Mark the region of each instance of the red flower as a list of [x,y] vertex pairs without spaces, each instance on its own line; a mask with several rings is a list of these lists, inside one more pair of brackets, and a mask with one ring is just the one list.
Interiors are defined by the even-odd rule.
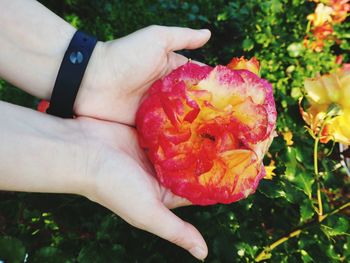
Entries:
[[153,84],[137,112],[136,121],[140,145],[146,150],[151,161],[154,165],[159,181],[178,195],[185,197],[195,204],[205,205],[219,203],[230,203],[246,197],[255,191],[259,181],[265,174],[262,159],[270,144],[274,133],[276,118],[276,113],[271,84],[247,70],[233,70],[223,66],[212,67],[199,65],[192,63],[187,63]]

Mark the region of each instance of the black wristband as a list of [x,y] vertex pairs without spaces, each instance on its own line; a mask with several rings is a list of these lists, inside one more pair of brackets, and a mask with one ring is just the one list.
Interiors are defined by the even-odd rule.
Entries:
[[76,97],[87,66],[92,53],[97,42],[96,38],[88,35],[78,30],[74,35],[70,43],[62,61],[51,96],[50,105],[46,112],[49,114],[64,118],[73,118],[73,108]]

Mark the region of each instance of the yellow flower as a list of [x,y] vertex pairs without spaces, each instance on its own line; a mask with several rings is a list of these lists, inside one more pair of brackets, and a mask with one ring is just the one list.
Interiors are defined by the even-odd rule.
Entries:
[[344,144],[350,145],[350,109],[345,109],[342,114],[330,120],[325,127],[324,130],[322,134],[326,136],[327,137],[323,140],[326,142],[332,139],[333,139],[338,142],[340,142]]
[[315,27],[321,26],[325,23],[327,22],[331,23],[332,21],[332,16],[333,10],[331,7],[327,6],[322,3],[319,3],[316,8],[314,13],[307,16],[307,19],[310,20]]
[[287,146],[289,146],[293,145],[294,141],[293,140],[293,133],[290,131],[285,131],[287,132],[283,132],[282,134]]
[[271,180],[274,178],[272,177],[277,175],[274,172],[274,171],[276,168],[274,160],[271,160],[270,164],[267,166],[265,166],[266,175],[265,175],[264,179]]
[[[317,134],[322,127],[321,136],[321,141],[324,142],[331,140],[345,144],[350,145],[350,70],[340,69],[334,73],[329,74],[310,79],[305,80],[304,85],[307,95],[308,100],[311,106],[305,111],[301,109],[302,116],[315,134]],[[329,112],[331,108],[337,109],[336,112]]]

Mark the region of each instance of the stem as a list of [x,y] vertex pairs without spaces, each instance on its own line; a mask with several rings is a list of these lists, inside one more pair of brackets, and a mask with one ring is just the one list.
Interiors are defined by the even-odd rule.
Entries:
[[267,259],[271,257],[271,251],[278,246],[287,241],[291,238],[298,236],[303,230],[315,224],[319,224],[323,221],[328,217],[332,215],[336,214],[344,210],[349,207],[350,207],[350,201],[336,208],[332,211],[320,217],[316,220],[317,219],[312,219],[296,229],[285,235],[284,235],[274,242],[266,247],[265,248],[255,259],[255,262],[259,262],[263,260]]
[[348,207],[350,207],[350,202],[348,202],[335,209],[329,213],[323,216],[323,218],[321,222],[326,218],[329,216],[339,213],[339,212],[344,210]]
[[321,193],[321,189],[319,172],[318,167],[318,146],[320,138],[319,134],[315,139],[314,148],[314,169],[315,177],[317,185],[317,197],[318,207],[318,211],[316,211],[318,215],[319,221],[323,215],[323,207]]
[[310,32],[311,25],[311,21],[309,19],[308,25],[307,23],[306,33],[307,35],[309,31]]
[[301,233],[301,229],[296,229],[298,230],[295,230],[291,232],[285,236],[272,243],[269,247],[272,251],[275,247],[276,247],[283,243],[289,239],[299,235]]

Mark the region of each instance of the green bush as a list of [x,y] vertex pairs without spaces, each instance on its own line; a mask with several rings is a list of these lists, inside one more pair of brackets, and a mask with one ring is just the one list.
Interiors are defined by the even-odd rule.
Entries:
[[[336,27],[336,36],[341,42],[328,41],[322,52],[315,52],[303,46],[303,39],[308,33],[307,15],[314,12],[315,4],[305,0],[252,0],[218,1],[202,0],[191,1],[173,0],[126,1],[116,0],[67,0],[61,1],[43,0],[42,3],[74,25],[98,36],[102,41],[120,37],[151,24],[172,25],[199,28],[209,28],[212,32],[212,39],[204,48],[194,51],[182,51],[187,56],[209,64],[226,63],[234,56],[258,57],[262,66],[262,76],[273,83],[278,113],[278,132],[265,163],[275,162],[275,175],[272,180],[263,180],[255,194],[242,201],[229,205],[219,205],[207,207],[187,207],[174,210],[176,214],[195,225],[203,234],[209,246],[209,255],[206,262],[252,262],[265,248],[264,259],[270,262],[350,262],[349,209],[330,214],[333,210],[350,200],[350,181],[343,169],[338,167],[339,153],[336,146],[329,157],[325,158],[332,147],[332,143],[319,146],[319,164],[322,175],[322,197],[327,218],[319,223],[315,211],[317,185],[314,178],[313,155],[314,141],[306,131],[298,106],[298,98],[303,95],[303,79],[319,73],[326,73],[335,67],[335,56],[349,52],[350,48],[348,43],[350,24],[349,19]],[[0,257],[12,262],[22,262],[24,258],[29,262],[196,262],[187,252],[161,239],[132,227],[106,209],[83,198],[76,196],[1,192],[0,197]],[[25,106],[34,108],[39,100],[21,92],[3,81],[0,84],[0,99]],[[269,253],[268,245],[292,232],[288,240],[275,248]],[[289,130],[293,135],[293,145],[288,145],[281,135]]]

